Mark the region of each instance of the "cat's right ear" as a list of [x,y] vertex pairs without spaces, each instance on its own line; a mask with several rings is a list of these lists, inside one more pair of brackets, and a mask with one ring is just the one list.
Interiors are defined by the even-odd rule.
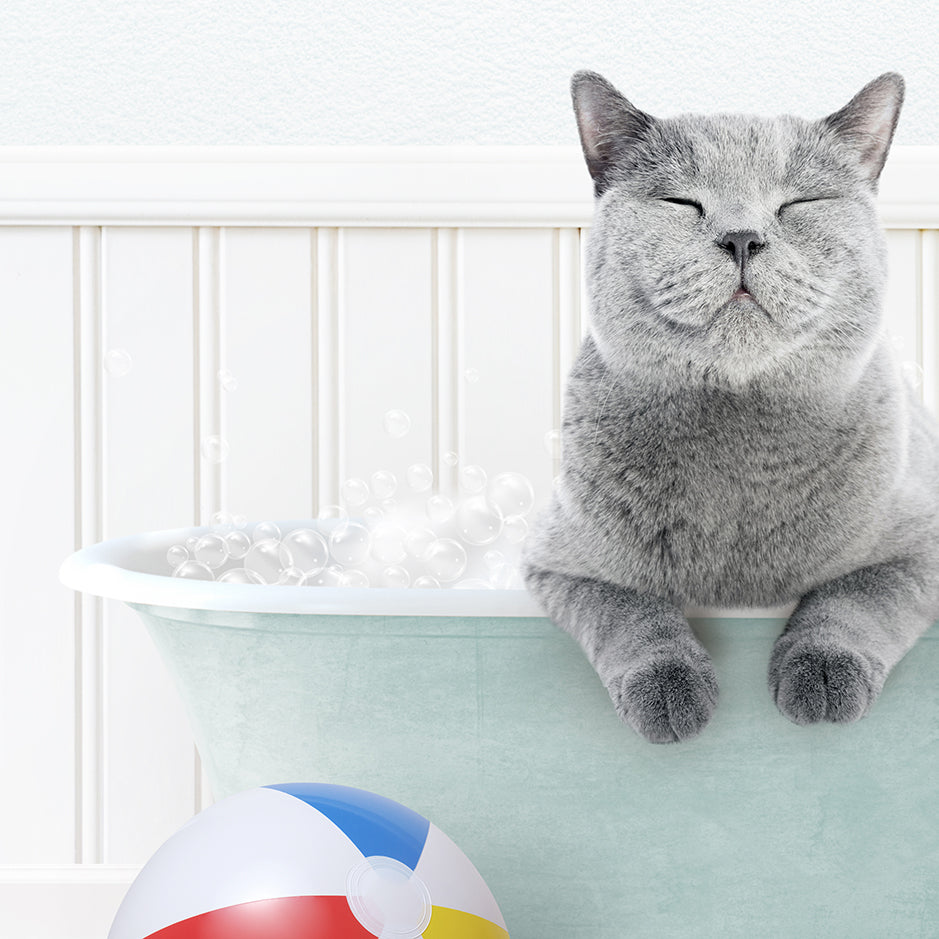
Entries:
[[621,156],[645,134],[654,122],[654,118],[636,108],[615,87],[599,74],[589,71],[579,71],[572,76],[571,93],[582,147],[588,169],[594,181],[595,194],[599,197],[611,184],[611,171]]

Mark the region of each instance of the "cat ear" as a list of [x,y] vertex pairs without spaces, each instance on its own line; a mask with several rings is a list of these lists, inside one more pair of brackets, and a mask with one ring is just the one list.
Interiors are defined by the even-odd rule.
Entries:
[[622,154],[649,130],[655,119],[636,108],[611,84],[599,74],[588,71],[579,71],[571,79],[571,94],[581,142],[587,166],[595,185],[595,194],[600,195],[610,184],[610,170]]
[[898,119],[904,96],[904,80],[898,73],[888,72],[871,81],[843,108],[823,119],[823,123],[830,127],[859,154],[862,170],[874,187],[883,168]]

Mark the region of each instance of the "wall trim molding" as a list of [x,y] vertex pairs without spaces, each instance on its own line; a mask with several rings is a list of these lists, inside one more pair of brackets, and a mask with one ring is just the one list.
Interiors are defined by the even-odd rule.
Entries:
[[[582,227],[589,224],[592,210],[591,185],[578,147],[138,147],[0,147],[0,223],[8,225],[192,225],[273,226]],[[880,183],[881,218],[887,228],[939,228],[939,146],[894,147]]]

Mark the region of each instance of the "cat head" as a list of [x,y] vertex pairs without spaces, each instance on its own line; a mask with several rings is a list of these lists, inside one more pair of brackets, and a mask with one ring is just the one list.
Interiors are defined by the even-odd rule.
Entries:
[[592,333],[607,364],[615,369],[739,386],[771,373],[804,378],[814,368],[837,368],[868,355],[878,334],[886,269],[886,248],[876,211],[876,189],[898,118],[905,88],[901,76],[888,72],[868,84],[844,107],[819,121],[792,116],[765,118],[733,114],[697,115],[657,118],[639,110],[599,74],[579,71],[572,79],[572,95],[584,155],[595,186],[596,209],[589,244],[587,280],[592,300]]

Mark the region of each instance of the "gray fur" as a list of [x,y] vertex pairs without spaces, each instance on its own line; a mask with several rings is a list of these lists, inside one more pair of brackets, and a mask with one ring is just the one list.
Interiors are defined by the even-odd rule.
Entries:
[[[624,720],[652,742],[691,737],[705,726],[718,700],[715,670],[680,610],[689,605],[728,607],[798,604],[770,659],[769,685],[780,711],[794,722],[853,721],[866,713],[891,669],[939,614],[939,432],[902,377],[881,324],[887,253],[874,198],[903,98],[902,78],[889,73],[868,84],[845,108],[819,121],[787,116],[772,119],[725,114],[657,119],[640,112],[599,75],[575,74],[572,87],[581,140],[597,196],[586,274],[591,302],[591,329],[568,380],[562,435],[563,470],[552,501],[526,542],[525,583],[555,622],[579,640]],[[720,241],[741,229],[759,235],[744,269]],[[739,287],[753,295],[731,301]]]

